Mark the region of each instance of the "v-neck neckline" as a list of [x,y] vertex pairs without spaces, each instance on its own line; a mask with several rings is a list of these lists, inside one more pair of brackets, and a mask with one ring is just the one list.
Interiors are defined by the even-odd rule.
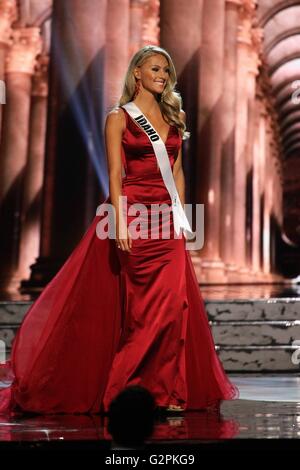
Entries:
[[[152,127],[160,138],[164,145],[166,145],[168,141],[172,127],[174,127],[173,125],[169,125],[169,127],[166,139],[164,142],[161,136],[157,131],[148,118],[146,118],[149,122]],[[130,115],[124,107],[125,111],[126,111],[130,118],[138,128],[139,129],[145,134],[146,134],[142,127],[138,125],[138,124]],[[140,113],[144,115],[142,112],[135,103],[132,102],[140,112]]]

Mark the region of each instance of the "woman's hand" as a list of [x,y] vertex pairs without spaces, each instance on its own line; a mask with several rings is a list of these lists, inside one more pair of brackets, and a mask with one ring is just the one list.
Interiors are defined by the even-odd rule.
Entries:
[[128,229],[125,223],[123,222],[117,222],[116,225],[116,244],[119,249],[130,252],[132,247],[132,239]]

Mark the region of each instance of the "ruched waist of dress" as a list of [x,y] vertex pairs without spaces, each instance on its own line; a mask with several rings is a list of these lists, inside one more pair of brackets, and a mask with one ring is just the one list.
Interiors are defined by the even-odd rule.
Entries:
[[163,179],[162,176],[160,172],[152,172],[154,173],[136,174],[128,174],[122,178],[122,183],[126,184],[132,182],[140,182],[145,183],[149,182],[153,180],[157,181],[161,180],[163,183]]
[[160,174],[147,174],[144,176],[128,176],[122,180],[122,195],[126,196],[128,204],[133,204],[140,203],[148,205],[151,204],[160,204],[164,203],[170,205],[171,205],[171,199],[168,191]]

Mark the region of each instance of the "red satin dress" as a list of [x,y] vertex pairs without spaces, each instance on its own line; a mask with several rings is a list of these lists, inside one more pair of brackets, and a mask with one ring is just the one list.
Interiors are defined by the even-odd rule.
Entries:
[[[27,411],[41,413],[95,413],[107,410],[111,400],[126,386],[136,384],[146,387],[155,396],[157,406],[180,405],[187,409],[201,409],[216,405],[222,400],[237,398],[238,390],[227,378],[216,352],[205,309],[189,252],[185,247],[185,236],[174,237],[173,217],[170,209],[171,201],[158,167],[152,145],[144,131],[135,122],[123,107],[127,123],[122,142],[122,161],[125,172],[122,182],[122,194],[127,197],[128,226],[138,216],[130,213],[130,204],[143,203],[140,213],[140,237],[132,240],[133,245],[130,253],[118,249],[114,239],[97,237],[96,228],[104,215],[97,215],[75,249],[59,271],[28,310],[14,340],[10,362],[2,367],[2,376],[11,375],[13,383],[0,391],[0,412]],[[172,169],[182,142],[176,126],[171,126],[165,143]],[[151,238],[150,216],[158,215],[154,204],[164,204],[169,213],[170,238],[162,238],[167,219],[157,218],[156,236]]]

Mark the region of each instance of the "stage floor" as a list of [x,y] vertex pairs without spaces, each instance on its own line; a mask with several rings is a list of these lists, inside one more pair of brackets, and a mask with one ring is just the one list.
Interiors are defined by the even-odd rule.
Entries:
[[[220,412],[187,412],[180,416],[174,416],[162,418],[156,422],[153,434],[150,443],[196,443],[204,440],[211,441],[239,439],[287,439],[300,437],[300,374],[280,375],[265,375],[231,375],[231,379],[240,389],[240,399],[222,403]],[[10,442],[81,441],[110,441],[110,436],[107,430],[107,418],[97,415],[53,415],[49,416],[24,415],[12,418],[6,418],[0,415],[0,440],[2,444]]]

